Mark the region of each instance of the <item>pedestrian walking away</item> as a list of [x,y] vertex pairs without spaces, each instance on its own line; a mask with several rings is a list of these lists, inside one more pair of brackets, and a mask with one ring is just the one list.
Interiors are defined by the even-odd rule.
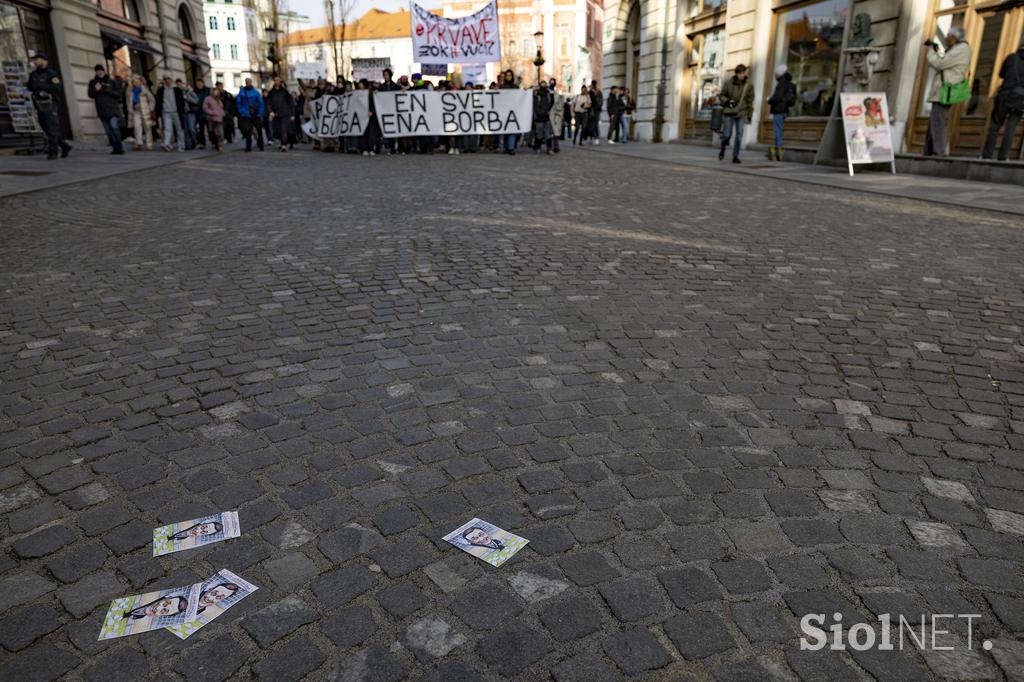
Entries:
[[37,52],[32,59],[35,69],[29,76],[26,87],[31,94],[40,126],[46,138],[47,160],[57,159],[59,148],[61,158],[67,157],[72,149],[71,145],[64,140],[59,113],[61,88],[62,81],[60,75],[53,69],[49,67],[49,61],[46,54]]
[[724,121],[721,136],[721,146],[718,159],[723,160],[731,138],[733,146],[732,162],[738,164],[742,162],[739,157],[746,125],[749,121],[753,114],[754,102],[754,87],[749,81],[749,75],[747,66],[740,64],[735,67],[733,76],[725,82],[720,92],[719,97],[723,104]]
[[125,154],[120,129],[120,119],[123,109],[124,88],[121,81],[110,77],[102,64],[97,64],[94,68],[95,77],[88,83],[87,90],[88,96],[94,100],[96,111],[112,149],[111,154],[120,155]]
[[[926,41],[926,59],[929,66],[937,72],[937,77],[934,77],[928,100],[931,106],[929,121],[923,153],[927,156],[946,156],[948,152],[948,124],[950,108],[959,102],[950,99],[948,94],[954,86],[963,86],[967,78],[972,56],[970,47],[964,39],[965,34],[963,28],[955,26],[948,30],[945,40],[945,50],[934,40]],[[967,83],[966,98],[970,98],[970,87]]]
[[1000,129],[1003,128],[1003,137],[997,160],[1004,161],[1008,159],[1015,137],[1016,130],[1024,111],[1024,37],[1018,51],[1010,55],[1004,60],[999,73],[1002,82],[996,96],[981,156],[985,159],[991,159],[993,154]]
[[784,127],[785,121],[792,106],[796,103],[797,93],[787,66],[783,64],[777,67],[774,73],[776,81],[775,88],[767,101],[772,117],[774,146],[769,147],[768,158],[771,160],[782,161],[784,140]]
[[163,133],[163,139],[161,147],[164,151],[170,151],[172,141],[176,142],[178,151],[183,151],[185,146],[185,138],[182,122],[185,110],[184,94],[181,88],[174,84],[170,75],[165,73],[162,80],[163,83],[156,93],[156,116],[162,127]]

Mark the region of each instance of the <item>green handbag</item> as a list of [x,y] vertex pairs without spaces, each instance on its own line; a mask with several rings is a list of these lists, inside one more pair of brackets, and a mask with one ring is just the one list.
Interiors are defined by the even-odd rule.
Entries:
[[969,78],[965,78],[958,83],[947,83],[943,80],[940,90],[939,97],[939,103],[945,105],[954,105],[969,101],[971,97],[971,87]]

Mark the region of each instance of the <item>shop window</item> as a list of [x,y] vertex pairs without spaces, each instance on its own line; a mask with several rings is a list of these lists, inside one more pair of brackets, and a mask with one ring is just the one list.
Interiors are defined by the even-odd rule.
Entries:
[[219,44],[214,43],[212,46],[213,57],[216,59],[221,59],[221,49]]
[[[795,116],[825,117],[830,114],[835,96],[846,16],[849,0],[823,0],[778,13],[774,60],[775,65],[786,63],[797,90],[797,101],[791,113]],[[772,67],[766,77],[771,77]]]
[[216,16],[210,16],[209,19],[209,26],[211,30],[218,30],[218,20]]
[[236,25],[234,17],[228,17],[226,20],[227,30],[231,31],[236,30]]
[[725,40],[724,30],[716,30],[695,36],[693,40],[693,52],[690,63],[691,73],[691,109],[695,119],[710,119],[711,109],[721,89],[722,83]]
[[234,44],[230,44],[230,56],[232,60],[238,60],[238,47]]

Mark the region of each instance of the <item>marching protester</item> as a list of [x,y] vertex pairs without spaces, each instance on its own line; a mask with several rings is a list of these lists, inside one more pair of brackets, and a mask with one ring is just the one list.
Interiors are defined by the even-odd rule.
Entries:
[[234,142],[236,106],[235,99],[231,94],[226,91],[222,82],[218,81],[215,85],[220,92],[220,98],[224,111],[223,129],[224,133],[224,142],[229,144]]
[[[945,51],[933,40],[926,41],[926,59],[930,67],[938,72],[938,77],[934,80],[928,99],[931,104],[931,109],[923,153],[927,156],[946,156],[948,152],[948,126],[949,112],[953,105],[966,100],[953,96],[957,101],[950,99],[951,90],[965,83],[972,58],[970,47],[964,39],[965,33],[963,28],[955,26],[949,29],[945,39]],[[970,98],[970,88],[968,84],[966,98]]]
[[999,72],[1002,82],[997,94],[981,156],[984,160],[992,158],[1000,128],[1004,126],[1002,143],[997,157],[999,161],[1007,161],[1015,136],[1016,128],[1024,113],[1024,37],[1018,51],[1006,57]]
[[[402,86],[393,81],[393,73],[391,69],[387,68],[382,71],[383,81],[377,88],[381,92],[390,92],[403,90]],[[397,150],[396,138],[386,138],[383,143],[388,154],[394,154]]]
[[218,83],[203,101],[203,113],[210,138],[210,143],[218,152],[222,152],[224,147],[223,135],[224,121],[226,114],[221,95],[220,85]]
[[176,141],[178,151],[184,151],[185,143],[182,121],[185,111],[184,93],[181,88],[174,84],[170,75],[165,74],[156,95],[156,116],[163,129],[163,139],[161,147],[164,151],[171,151],[171,141]]
[[781,64],[775,70],[776,85],[773,92],[768,99],[769,108],[772,116],[774,137],[774,146],[769,147],[768,158],[772,160],[783,161],[783,141],[784,125],[790,109],[797,101],[797,92],[786,64]]
[[549,87],[553,100],[552,106],[549,115],[549,120],[551,127],[551,137],[553,144],[553,150],[556,154],[560,152],[559,141],[563,134],[563,124],[566,101],[566,97],[557,87],[557,82],[555,78],[550,78]]
[[283,152],[294,146],[292,141],[293,137],[292,125],[295,107],[294,99],[279,76],[274,76],[273,85],[267,96],[266,107],[268,111],[268,118],[273,125],[274,137],[278,142],[279,150]]
[[583,145],[586,141],[588,135],[590,111],[592,103],[592,99],[586,85],[583,85],[579,94],[573,99],[573,109],[575,124],[575,129],[573,135],[573,145],[579,144]]
[[246,78],[245,83],[236,97],[237,113],[239,121],[239,127],[245,140],[245,152],[251,152],[253,136],[255,132],[259,151],[264,151],[263,121],[266,116],[265,103],[260,91],[253,86],[251,78]]
[[539,152],[542,144],[547,144],[547,154],[553,154],[552,140],[553,136],[550,118],[551,111],[554,105],[554,98],[548,88],[548,81],[541,80],[533,95],[533,123],[532,127],[533,139],[533,148],[535,152]]
[[739,157],[742,144],[745,127],[753,113],[754,103],[754,86],[749,82],[747,66],[740,64],[735,67],[733,77],[726,80],[721,89],[719,99],[723,102],[724,110],[723,129],[721,133],[721,146],[718,158],[722,160],[732,137],[733,141],[732,163],[737,164],[742,163]]
[[119,80],[109,77],[103,64],[97,64],[94,68],[95,76],[87,86],[88,96],[94,100],[97,113],[112,149],[111,154],[120,155],[125,153],[121,136],[119,120],[123,109],[123,86]]
[[[515,76],[512,69],[507,69],[503,74],[503,81],[498,85],[499,89],[518,89],[515,80]],[[518,134],[506,134],[504,147],[505,153],[512,155],[516,155],[516,148],[518,141]]]
[[153,146],[153,137],[151,127],[156,116],[155,111],[155,99],[144,79],[139,74],[133,74],[127,97],[127,102],[134,144],[133,149],[140,150],[145,146],[146,150],[151,150]]
[[197,78],[195,84],[194,92],[197,98],[197,122],[196,137],[198,149],[205,149],[206,145],[206,134],[207,124],[204,106],[205,100],[211,93],[211,89],[207,87],[203,78]]
[[32,58],[35,69],[29,76],[26,86],[31,94],[40,126],[46,138],[47,160],[57,159],[59,147],[61,159],[67,157],[72,149],[71,145],[64,140],[59,116],[61,87],[61,76],[50,67],[47,55],[38,51]]
[[175,83],[182,88],[185,110],[183,124],[185,135],[185,149],[190,150],[196,148],[197,144],[197,130],[196,132],[199,108],[199,100],[197,95],[190,84],[184,83],[180,78]]

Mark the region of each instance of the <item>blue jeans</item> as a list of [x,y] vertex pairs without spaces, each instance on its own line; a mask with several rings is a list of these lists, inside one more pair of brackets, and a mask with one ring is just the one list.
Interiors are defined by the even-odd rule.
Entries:
[[620,118],[620,142],[624,143],[628,142],[628,131],[629,123],[631,116],[630,114],[622,114]]
[[519,135],[517,134],[507,134],[505,137],[505,151],[513,151],[516,149]]
[[111,145],[113,151],[119,153],[124,151],[119,124],[119,120],[117,116],[106,118],[101,118],[101,123]]
[[772,115],[774,136],[774,145],[777,147],[783,147],[783,141],[784,123],[788,115],[784,113],[777,113]]
[[197,135],[196,131],[197,121],[197,117],[195,113],[185,113],[184,118],[184,134],[187,149],[193,149],[197,143]]
[[723,152],[727,147],[731,137],[733,144],[733,157],[738,159],[740,152],[741,146],[746,123],[746,119],[741,116],[725,116],[723,122],[723,127],[721,135]]

